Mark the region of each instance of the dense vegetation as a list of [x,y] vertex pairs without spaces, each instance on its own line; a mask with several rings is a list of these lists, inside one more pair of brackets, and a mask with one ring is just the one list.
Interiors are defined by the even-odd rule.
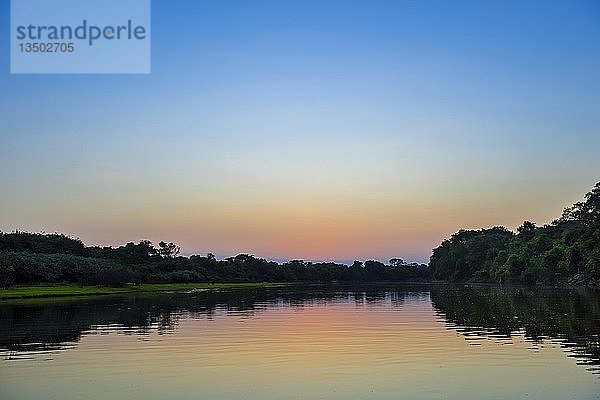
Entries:
[[562,216],[548,225],[538,228],[533,222],[525,221],[514,233],[503,227],[477,230],[460,230],[434,250],[429,264],[435,279],[460,282],[467,281],[534,284],[575,284],[600,285],[600,182],[593,189],[585,195],[585,199],[564,210]]
[[503,227],[477,230],[460,230],[434,250],[429,265],[406,264],[402,259],[393,259],[386,265],[378,261],[355,262],[350,266],[331,262],[313,263],[300,260],[278,263],[246,254],[242,254],[219,261],[214,255],[183,257],[179,255],[179,247],[172,243],[160,242],[157,247],[147,240],[116,247],[85,246],[80,240],[57,234],[29,233],[24,232],[0,233],[0,288],[6,288],[16,284],[73,283],[81,285],[121,286],[127,283],[243,282],[295,282],[428,281],[432,272],[434,279],[458,282],[493,282],[498,283],[600,285],[600,182],[585,197],[583,201],[565,209],[561,217],[547,226],[539,227],[527,220],[514,233]]
[[0,233],[0,287],[6,288],[16,284],[47,283],[73,283],[84,285],[122,286],[127,283],[236,282],[286,282],[309,281],[314,282],[349,281],[422,281],[431,279],[427,265],[407,264],[401,259],[392,259],[388,265],[372,260],[364,262],[355,261],[351,266],[335,263],[314,263],[296,260],[281,264],[246,254],[242,254],[222,260],[217,260],[214,255],[184,257],[178,256],[179,248],[173,243],[160,242],[157,248],[148,240],[117,247],[87,247],[79,240],[59,234],[45,234],[20,232]]

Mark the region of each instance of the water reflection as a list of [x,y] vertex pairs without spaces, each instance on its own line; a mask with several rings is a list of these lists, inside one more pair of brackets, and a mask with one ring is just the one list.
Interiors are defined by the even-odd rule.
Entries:
[[5,350],[2,354],[20,352],[46,352],[69,347],[80,339],[82,335],[98,331],[116,330],[124,334],[144,335],[156,330],[160,334],[172,333],[181,318],[213,318],[219,314],[239,314],[251,317],[270,307],[290,306],[297,307],[319,303],[324,304],[351,297],[356,304],[377,304],[388,299],[399,308],[407,297],[427,296],[426,286],[390,292],[389,288],[379,286],[357,289],[345,287],[334,288],[314,285],[309,287],[261,288],[215,291],[200,291],[189,293],[152,294],[141,296],[111,296],[82,299],[75,298],[39,301],[20,301],[9,303],[0,303],[0,351]]
[[259,318],[263,311],[276,308],[299,308],[322,304],[352,302],[359,307],[371,307],[385,303],[400,311],[407,302],[431,305],[447,327],[460,333],[469,344],[478,345],[489,339],[501,343],[512,344],[514,336],[525,336],[534,351],[548,340],[554,341],[594,373],[600,373],[600,299],[598,292],[539,289],[482,287],[434,285],[411,287],[326,287],[320,286],[253,289],[139,296],[104,297],[91,299],[74,299],[37,302],[0,303],[0,354],[6,359],[21,359],[66,350],[76,346],[83,336],[116,331],[124,335],[134,335],[142,340],[151,333],[163,335],[174,333],[182,319],[213,319],[225,315],[235,314],[244,318]]
[[592,373],[600,374],[600,297],[598,291],[582,289],[573,290],[550,288],[506,288],[491,286],[451,286],[445,285],[431,288],[431,300],[435,309],[444,319],[449,328],[454,329],[476,346],[481,341],[491,338],[502,344],[511,344],[513,336],[522,336],[529,342],[531,350],[538,350],[548,340],[559,345],[565,349],[568,355],[577,359],[579,364],[585,364]]

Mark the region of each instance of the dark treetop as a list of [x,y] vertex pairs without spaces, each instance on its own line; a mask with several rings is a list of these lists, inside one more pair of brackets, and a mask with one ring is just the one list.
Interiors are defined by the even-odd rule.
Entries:
[[451,281],[470,281],[556,285],[566,284],[600,286],[600,281],[600,181],[590,192],[585,195],[585,199],[564,210],[562,216],[548,225],[539,228],[532,222],[526,221],[519,227],[516,234],[503,227],[477,230],[461,230],[453,235],[434,250],[429,264],[435,279]]
[[284,263],[277,263],[246,254],[242,254],[222,260],[217,260],[214,255],[184,257],[178,256],[179,247],[172,243],[160,242],[157,248],[147,239],[138,243],[128,243],[117,248],[107,247],[87,247],[79,240],[59,234],[43,234],[19,232],[0,233],[0,286],[5,288],[15,284],[48,283],[74,283],[85,285],[121,286],[127,283],[237,282],[288,282],[305,281],[320,282],[343,281],[406,281],[417,282],[428,281],[432,278],[427,265],[409,264],[398,258],[391,259],[388,265],[378,261],[369,260],[364,262],[356,261],[351,266],[330,262],[315,263],[295,260]]

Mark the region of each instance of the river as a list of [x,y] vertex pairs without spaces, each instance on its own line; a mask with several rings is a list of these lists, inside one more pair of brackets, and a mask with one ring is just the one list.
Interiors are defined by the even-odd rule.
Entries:
[[146,399],[562,399],[600,399],[600,300],[599,291],[475,286],[425,285],[418,286],[370,285],[361,287],[305,285],[299,286],[197,292],[0,302],[0,399]]

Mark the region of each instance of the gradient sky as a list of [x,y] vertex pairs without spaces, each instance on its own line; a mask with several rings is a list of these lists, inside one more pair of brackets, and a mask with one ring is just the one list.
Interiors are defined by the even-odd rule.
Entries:
[[142,239],[175,241],[185,254],[213,252],[220,257],[246,252],[273,259],[337,260],[402,258],[426,262],[433,247],[458,229],[504,225],[514,230],[525,218],[543,225],[559,215],[563,208],[580,199],[600,178],[600,2],[586,1],[243,1],[153,0],[152,5],[152,73],[148,75],[11,75],[9,71],[9,0],[0,0],[0,230],[56,231],[79,237],[87,244],[115,245]]

